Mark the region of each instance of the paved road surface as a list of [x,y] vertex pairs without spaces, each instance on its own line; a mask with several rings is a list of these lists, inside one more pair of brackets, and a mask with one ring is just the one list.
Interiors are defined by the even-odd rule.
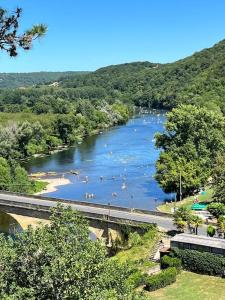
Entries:
[[[142,222],[151,223],[155,223],[161,228],[167,230],[172,230],[176,229],[171,218],[141,213],[133,212],[122,211],[113,209],[103,208],[81,205],[74,203],[69,202],[69,205],[74,209],[83,212],[100,214],[101,215],[109,215],[109,213],[111,217],[121,218],[122,219]],[[18,205],[21,203],[25,203],[29,204],[46,206],[46,208],[53,207],[57,206],[57,202],[52,201],[44,199],[40,199],[29,197],[10,194],[0,193],[0,203],[2,199],[3,200],[14,201],[18,203]],[[199,234],[206,234],[205,226],[199,229]],[[63,205],[67,205],[64,202]]]

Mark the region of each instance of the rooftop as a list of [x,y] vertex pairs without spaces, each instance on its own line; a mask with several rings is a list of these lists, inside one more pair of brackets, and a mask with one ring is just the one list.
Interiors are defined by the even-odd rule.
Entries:
[[182,234],[178,234],[174,236],[171,240],[171,242],[180,242],[190,244],[200,245],[204,246],[217,248],[221,249],[225,249],[225,239],[214,238],[203,236],[189,234],[183,233]]

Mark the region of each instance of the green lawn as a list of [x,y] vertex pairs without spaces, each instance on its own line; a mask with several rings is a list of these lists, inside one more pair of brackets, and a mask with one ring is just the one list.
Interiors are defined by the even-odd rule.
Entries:
[[[211,201],[212,199],[212,193],[213,193],[212,189],[208,188],[206,190],[206,194],[204,195],[198,195],[199,202],[204,202]],[[194,199],[195,196],[190,196],[181,201],[176,202],[176,206],[179,207],[183,205],[190,207],[192,206]],[[175,202],[170,203],[164,204],[163,204],[157,207],[158,210],[162,212],[171,213],[172,213],[171,209],[174,208]]]
[[189,272],[184,271],[177,276],[177,281],[173,284],[162,289],[157,290],[157,291],[145,293],[147,294],[149,300],[225,300],[225,279],[205,275],[201,275]]

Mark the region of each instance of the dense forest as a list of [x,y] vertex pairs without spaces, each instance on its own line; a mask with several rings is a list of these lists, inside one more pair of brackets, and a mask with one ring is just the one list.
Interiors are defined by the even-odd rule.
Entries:
[[[32,88],[10,90],[6,89],[0,89],[0,111],[11,112],[22,111],[26,109],[36,112],[48,112],[48,101],[46,96],[51,96],[57,99],[65,99],[69,101],[76,101],[80,99],[91,100],[105,100],[111,104],[116,100],[141,106],[170,109],[176,107],[180,104],[194,104],[198,106],[206,106],[210,109],[216,110],[220,109],[225,112],[224,104],[225,84],[225,39],[211,48],[200,51],[191,56],[173,63],[165,64],[155,64],[148,62],[137,62],[105,67],[94,72],[82,74],[64,73],[44,73],[18,74],[18,78],[25,84],[27,79],[27,84],[43,84],[45,80],[49,82],[59,80],[60,86],[51,88],[52,87],[39,86]],[[10,87],[17,84],[17,79]],[[0,80],[0,87],[4,82]]]
[[[59,73],[59,86],[53,86],[38,84],[32,87],[0,89],[0,156],[9,162],[8,170],[12,167],[11,161],[22,159],[41,153],[48,153],[62,146],[69,145],[79,142],[86,136],[97,132],[114,125],[125,123],[133,112],[134,106],[171,109],[178,107],[178,116],[184,116],[181,125],[175,111],[175,119],[171,122],[175,129],[171,131],[169,126],[162,137],[157,137],[157,146],[163,150],[157,163],[157,179],[165,191],[176,191],[179,180],[179,175],[184,164],[188,167],[183,173],[183,177],[187,178],[185,191],[189,193],[205,184],[211,173],[212,165],[217,154],[224,150],[224,117],[225,109],[224,102],[225,87],[224,83],[225,47],[225,40],[211,47],[182,60],[169,64],[154,64],[147,62],[139,62],[103,68],[91,73],[85,74]],[[183,130],[190,127],[197,133],[196,137],[192,138],[192,130],[185,136]],[[198,129],[203,125],[204,136],[199,144],[199,134]],[[186,159],[185,163],[179,160],[180,156]],[[176,133],[179,139],[174,143]],[[214,111],[216,115],[212,115],[208,111]],[[194,120],[192,116],[192,112],[196,112]],[[212,125],[211,134],[208,129]],[[188,165],[191,159],[193,165]],[[179,143],[183,139],[183,146]],[[205,176],[199,175],[203,171]],[[46,80],[51,80],[47,75]],[[213,150],[218,143],[217,149]],[[7,188],[10,189],[10,183]]]
[[106,102],[92,102],[85,100],[80,100],[76,102],[70,102],[66,100],[58,99],[54,100],[54,96],[52,99],[48,95],[48,113],[27,112],[15,113],[1,113],[0,126],[0,156],[7,159],[19,159],[42,153],[47,153],[61,145],[70,145],[76,142],[80,142],[84,137],[117,124],[121,124],[127,121],[132,109],[118,101],[111,105]]
[[224,103],[225,85],[225,39],[211,48],[200,51],[191,56],[173,63],[165,64],[154,64],[147,62],[140,62],[106,67],[84,76],[76,77],[66,77],[62,79],[61,86],[66,87],[75,88],[76,91],[82,95],[87,92],[92,99],[91,93],[92,89],[99,91],[104,99],[119,99],[125,101],[132,101],[137,105],[150,107],[171,109],[179,104],[196,104],[201,106],[205,105],[212,109],[217,109],[219,106],[223,112],[225,109]]
[[43,188],[27,178],[26,171],[19,167],[18,161],[37,154],[49,153],[53,150],[57,149],[62,146],[66,146],[81,142],[84,137],[98,132],[112,126],[125,123],[132,112],[132,108],[118,101],[110,104],[105,101],[100,101],[79,100],[75,102],[62,99],[55,99],[54,96],[47,95],[45,99],[47,109],[45,113],[39,110],[29,111],[28,109],[17,113],[0,113],[0,189],[19,192],[31,193]]
[[85,74],[88,72],[33,72],[31,73],[0,73],[0,88],[10,88],[25,87],[38,85],[47,84],[47,83],[59,81],[63,77],[69,78],[69,76],[76,76]]

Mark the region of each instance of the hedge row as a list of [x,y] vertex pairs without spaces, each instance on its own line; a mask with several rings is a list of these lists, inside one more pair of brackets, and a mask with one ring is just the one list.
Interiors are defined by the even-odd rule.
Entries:
[[173,252],[175,256],[181,259],[183,268],[197,273],[211,275],[224,276],[225,266],[225,258],[221,255],[216,255],[211,253],[205,252],[200,252],[196,250],[182,249],[174,248]]
[[150,276],[146,279],[146,284],[145,289],[148,291],[153,291],[171,284],[175,282],[176,280],[177,271],[175,267],[171,267],[164,270],[157,274]]
[[160,264],[161,262],[161,269],[166,269],[170,267],[174,267],[179,271],[181,270],[182,264],[180,259],[176,257],[172,257],[165,255],[161,258]]

